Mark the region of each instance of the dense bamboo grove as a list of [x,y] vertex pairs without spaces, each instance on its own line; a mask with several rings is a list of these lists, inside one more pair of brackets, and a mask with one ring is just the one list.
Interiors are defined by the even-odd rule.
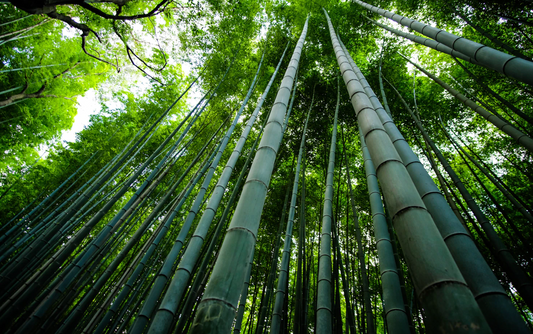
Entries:
[[[371,333],[531,333],[533,329],[533,186],[533,119],[532,4],[526,1],[495,2],[478,0],[405,2],[259,1],[129,1],[41,5],[16,2],[0,5],[0,78],[0,144],[4,156],[0,164],[0,326],[3,333]],[[71,126],[75,112],[83,110],[81,95],[91,91],[98,95],[93,104],[100,109],[72,142],[59,142],[60,131]]]

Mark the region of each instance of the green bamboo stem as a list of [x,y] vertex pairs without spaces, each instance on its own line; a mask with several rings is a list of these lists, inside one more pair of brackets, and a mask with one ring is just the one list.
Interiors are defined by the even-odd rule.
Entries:
[[[210,253],[211,255],[213,253],[218,242],[219,237],[222,232],[222,228],[226,226],[227,218],[233,206],[235,200],[239,193],[240,186],[248,168],[252,155],[254,152],[266,124],[263,124],[259,134],[254,142],[236,182],[229,200],[217,226],[205,256],[201,264],[196,277],[197,277],[192,286],[182,311],[182,314],[189,314],[193,307],[193,304],[196,304],[196,298],[199,294],[202,277],[207,277],[207,268],[211,259]],[[182,332],[186,325],[183,316],[178,322],[176,328],[176,332]]]
[[402,25],[414,30],[472,58],[482,65],[525,83],[533,85],[533,62],[514,56],[509,55],[505,53],[486,46],[452,34],[442,30],[382,9],[368,4],[359,0],[352,1],[380,15],[388,18]]
[[[281,236],[283,232],[283,228],[286,217],[286,214],[289,197],[291,191],[290,184],[288,184],[282,213],[279,226],[278,238],[274,247],[273,261],[269,275],[265,297],[267,301],[260,310],[255,334],[262,334],[267,320],[267,314],[269,309],[266,304],[270,305],[270,301],[272,300],[272,293],[278,261],[281,244]],[[297,71],[290,104],[284,124],[283,133],[285,132],[293,105],[297,88],[296,86],[298,78],[298,71]],[[293,163],[291,166],[295,163],[293,158]]]
[[[459,331],[471,332],[473,324],[481,332],[491,333],[490,329],[476,303],[461,274],[423,202],[391,140],[386,132],[363,87],[357,78],[348,59],[337,39],[330,20],[326,13],[333,46],[354,110],[359,120],[363,135],[373,162],[375,163],[378,177],[393,218],[393,223],[413,278],[413,283],[426,313],[428,327],[434,332],[451,324],[468,324]],[[440,284],[445,281],[446,285]]]
[[[365,253],[363,247],[358,217],[358,213],[355,204],[355,197],[353,192],[349,166],[346,160],[346,168],[350,198],[350,202],[353,216],[357,243],[357,253],[359,261],[362,279],[362,286],[363,300],[366,317],[366,327],[368,333],[376,333],[376,329],[373,320],[372,311],[369,288],[369,283],[365,259]],[[401,322],[398,324],[401,329]]]
[[[255,249],[251,253],[251,260],[248,265],[248,269],[242,289],[241,295],[238,308],[237,315],[235,319],[235,326],[233,332],[235,334],[241,333],[242,318],[243,319],[246,302],[248,295],[250,280],[251,271],[253,266],[253,257]],[[252,312],[254,312],[254,308],[252,304]],[[253,318],[253,313],[250,317]],[[256,285],[256,289],[257,287],[260,285]],[[254,299],[254,305],[255,303],[255,298]]]
[[298,245],[297,262],[296,293],[295,297],[296,301],[295,310],[295,315],[293,325],[293,330],[295,334],[305,333],[307,332],[303,322],[303,310],[307,307],[303,303],[303,277],[305,274],[303,272],[305,265],[305,258],[306,224],[305,215],[306,211],[305,207],[306,185],[305,181],[306,179],[306,152],[305,141],[303,147],[302,171],[301,182],[302,186],[300,192],[300,199],[299,214],[300,218],[299,224]]
[[326,187],[325,192],[322,219],[318,273],[316,316],[317,325],[316,332],[320,334],[323,333],[329,333],[332,331],[333,321],[332,316],[333,310],[331,302],[332,290],[332,273],[331,238],[333,219],[332,203],[333,197],[333,187],[335,164],[335,156],[337,128],[337,121],[340,99],[340,87],[338,84],[337,91],[337,100],[333,124],[326,178]]
[[378,77],[380,88],[382,98],[383,102],[383,105],[386,111],[391,118],[392,120],[392,115],[390,110],[385,92],[383,84],[382,75],[382,65],[383,51],[385,50],[382,50],[379,63],[379,72]]
[[[198,309],[191,329],[192,333],[199,333],[212,331],[229,332],[234,318],[251,253],[256,243],[256,236],[270,178],[282,135],[283,123],[295,75],[307,30],[307,19],[302,34],[298,42],[279,90],[261,141],[253,162],[228,231],[221,247],[220,253]],[[221,316],[215,318],[210,314],[218,314]]]
[[[212,178],[224,151],[229,141],[229,139],[250,97],[253,90],[255,81],[259,72],[258,69],[247,94],[231,125],[227,131],[224,137],[216,155],[206,175],[198,193],[184,222],[181,227],[180,232],[170,252],[165,260],[162,271],[158,274],[158,278],[155,283],[135,322],[129,332],[133,334],[142,333],[149,322],[156,307],[156,303],[164,289],[171,275],[173,266],[185,242],[187,236],[194,220],[201,206]],[[165,315],[166,321],[159,323],[162,325],[171,326],[172,319]],[[209,226],[206,227],[205,223],[199,228],[207,232]],[[169,305],[164,314],[178,306],[173,306]],[[261,68],[262,60],[259,65]],[[176,301],[171,302],[176,304]]]
[[416,136],[415,137],[419,146],[429,160],[430,164],[436,175],[439,182],[440,188],[442,192],[443,192],[447,202],[452,210],[455,214],[457,218],[463,226],[466,232],[470,233],[468,227],[461,214],[459,209],[455,203],[445,183],[444,177],[438,168],[436,162],[431,154],[431,150],[429,144],[425,141],[424,141],[426,148],[424,149],[418,140]]
[[513,48],[496,37],[491,34],[487,31],[478,25],[473,22],[465,15],[456,10],[455,11],[456,15],[457,15],[464,21],[482,35],[497,45],[503,48],[508,52],[518,57],[522,58],[526,60],[530,60],[532,58],[529,58],[517,50]]
[[314,91],[302,133],[301,141],[295,171],[291,198],[288,218],[285,235],[284,246],[282,254],[282,258],[279,275],[277,289],[275,295],[275,301],[272,316],[270,331],[272,333],[280,333],[281,329],[281,322],[283,313],[287,311],[283,309],[283,304],[285,296],[287,293],[286,287],[288,283],[289,275],[289,267],[292,239],[292,234],[297,198],[300,173],[300,168],[304,151],[308,121],[314,102]]

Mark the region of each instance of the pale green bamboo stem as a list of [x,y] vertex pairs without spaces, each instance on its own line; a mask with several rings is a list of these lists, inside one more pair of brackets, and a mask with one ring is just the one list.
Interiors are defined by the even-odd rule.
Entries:
[[250,264],[249,262],[248,266],[248,270],[242,290],[238,308],[237,315],[235,321],[235,326],[233,332],[235,334],[241,333],[242,322],[249,288],[251,272],[253,265],[253,257],[255,249],[252,251]]
[[332,269],[331,250],[333,215],[332,208],[335,161],[336,138],[337,130],[337,121],[340,99],[340,90],[338,87],[337,102],[334,117],[326,178],[326,185],[322,217],[322,221],[318,267],[317,299],[316,310],[316,332],[320,334],[325,333],[331,333],[333,320],[332,319],[333,307],[331,302],[332,291]]
[[[303,30],[281,84],[262,138],[249,173],[227,233],[222,245],[210,279],[198,308],[191,330],[192,333],[201,333],[210,332],[229,333],[235,314],[251,254],[256,242],[256,237],[270,179],[282,135],[283,124],[291,91],[307,31],[307,19]],[[212,314],[220,315],[214,318]]]
[[383,102],[384,107],[386,111],[391,118],[392,120],[392,115],[390,110],[385,92],[383,84],[382,75],[382,61],[384,49],[382,51],[379,64],[379,74],[378,76],[381,94]]
[[[479,222],[486,234],[491,244],[496,250],[500,264],[509,275],[511,280],[528,305],[533,301],[533,286],[531,280],[524,270],[519,266],[506,246],[499,237],[489,221],[481,210],[449,164],[429,136],[418,119],[414,115],[411,110],[406,108],[410,113],[417,126],[445,169]],[[507,298],[502,298],[498,303],[488,302],[486,306],[482,306],[483,312],[487,315],[487,319],[493,327],[502,329],[511,327],[516,327],[512,332],[524,332],[520,330],[524,322],[517,320],[515,315],[516,309],[509,307],[508,296],[499,292]],[[478,275],[475,279],[480,281],[490,277],[489,275]],[[482,297],[489,297],[493,294],[486,293],[477,295],[478,300]],[[502,311],[494,313],[496,307],[502,307]],[[470,262],[475,265],[480,266],[480,261]],[[485,282],[481,287],[487,288],[489,282]],[[464,252],[460,256],[465,257],[470,253]],[[504,317],[501,316],[503,310],[507,310]],[[501,325],[505,322],[509,324],[506,326]],[[469,284],[476,284],[472,280]]]
[[408,317],[405,310],[405,303],[403,299],[399,274],[394,255],[393,247],[382,202],[375,168],[372,161],[361,131],[360,132],[360,140],[362,148],[365,169],[375,237],[377,245],[380,272],[383,290],[383,297],[385,304],[384,311],[388,329],[390,334],[409,334],[410,332]]
[[363,15],[365,18],[374,24],[388,31],[417,43],[426,46],[435,50],[470,62],[474,64],[478,64],[478,62],[470,57],[447,46],[434,40],[401,31],[375,21]]
[[528,60],[531,60],[529,58],[517,50],[516,50],[500,40],[478,25],[474,23],[465,15],[455,10],[455,12],[460,18],[477,31],[482,35],[506,50],[510,53],[518,57]]
[[[164,269],[158,274],[158,278],[135,322],[129,332],[133,334],[142,333],[148,324],[156,306],[156,302],[159,298],[164,289],[166,284],[170,277],[173,265],[181,250],[194,220],[200,208],[219,162],[232,134],[251,95],[263,61],[262,57],[255,75],[245,98],[236,114],[232,123],[225,135],[219,149],[206,175],[199,191],[183,224],[172,248],[170,252],[165,260]],[[167,327],[161,331],[166,331],[171,325],[173,317],[168,317],[167,313],[176,307],[180,300],[172,300],[173,295],[169,295],[171,300],[167,308],[162,309],[165,310],[160,313],[160,318],[164,313],[166,321],[159,323]],[[205,222],[200,228],[205,231],[206,235],[209,226],[205,226]]]

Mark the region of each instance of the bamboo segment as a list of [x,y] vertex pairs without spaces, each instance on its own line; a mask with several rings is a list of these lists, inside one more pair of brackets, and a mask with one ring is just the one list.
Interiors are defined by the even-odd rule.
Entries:
[[403,37],[419,44],[424,45],[428,47],[446,54],[465,60],[474,64],[479,64],[476,60],[443,44],[438,42],[434,40],[411,34],[390,27],[382,24],[371,19],[365,16],[365,18],[374,24],[395,34],[399,36]]
[[476,60],[479,64],[531,85],[533,85],[533,62],[514,56],[505,53],[486,46],[452,34],[445,31],[379,8],[368,4],[359,0],[352,1],[384,17],[386,17],[402,25],[414,30],[443,44]]
[[[256,334],[262,334],[266,323],[267,311],[268,306],[271,300],[272,292],[278,264],[279,253],[281,245],[281,236],[283,232],[283,222],[285,222],[287,208],[289,200],[289,196],[291,191],[290,183],[288,183],[281,217],[279,225],[279,230],[278,235],[274,249],[273,258],[265,293],[265,301],[261,308],[257,322]],[[296,94],[297,86],[296,86],[298,77],[296,77],[290,104],[289,103],[289,108],[285,119],[283,133],[285,132]],[[294,164],[294,158],[291,167],[291,171]],[[298,76],[298,70],[295,75]]]
[[282,134],[283,123],[301,53],[307,30],[307,19],[303,30],[283,79],[262,138],[253,162],[226,236],[221,247],[219,255],[199,306],[191,329],[192,333],[215,332],[228,333],[231,328],[251,254],[256,242],[256,237],[269,183]]
[[445,328],[461,326],[457,332],[468,333],[476,332],[492,333],[444,242],[408,173],[366,94],[335,35],[333,27],[326,12],[332,42],[338,63],[372,160],[376,166],[377,174],[393,218],[393,222],[407,262],[412,274],[413,283],[426,314],[429,331],[435,333]]
[[507,134],[514,139],[521,145],[529,151],[533,153],[533,139],[517,129],[509,123],[494,115],[465,96],[438,78],[407,58],[402,55],[404,58],[433,80],[449,92],[453,96],[455,97],[464,104],[469,107],[494,125],[499,129]]
[[[195,199],[170,252],[165,260],[164,269],[160,272],[152,289],[138,317],[130,331],[131,334],[142,333],[149,322],[156,306],[156,302],[163,291],[172,271],[173,264],[180,253],[193,222],[196,216],[199,211],[210,183],[224,151],[246,105],[253,91],[262,63],[264,54],[259,64],[258,68],[245,98],[236,114],[232,123],[225,135],[218,151],[206,175],[199,192]],[[193,238],[192,247],[201,246],[203,243],[203,238]],[[172,318],[165,317],[166,320],[160,324],[167,327],[171,327]],[[165,313],[174,310],[174,304],[180,300],[172,300]],[[208,226],[205,221],[199,228],[207,234]],[[200,245],[194,243],[199,241],[201,239]]]

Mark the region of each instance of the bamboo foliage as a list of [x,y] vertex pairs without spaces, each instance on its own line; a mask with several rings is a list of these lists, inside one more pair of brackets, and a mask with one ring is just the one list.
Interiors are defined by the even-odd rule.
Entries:
[[[337,39],[329,17],[325,14],[327,19],[335,54],[353,106],[357,116],[372,159],[376,166],[377,173],[393,218],[393,222],[408,265],[412,273],[413,281],[418,297],[426,312],[427,322],[430,331],[437,331],[452,324],[471,324],[463,327],[464,333],[474,331],[473,325],[481,332],[491,332],[484,318],[453,259],[420,197],[410,177],[383,126],[350,65],[349,61]],[[438,283],[443,281],[449,282],[444,286]]]
[[[212,331],[228,332],[231,326],[244,280],[252,249],[255,245],[256,235],[275,159],[282,135],[283,123],[301,53],[307,30],[307,19],[303,30],[283,79],[262,138],[238,203],[228,231],[221,247],[220,253],[202,299],[199,305],[192,329],[193,333]],[[209,314],[220,314],[215,318]]]
[[402,25],[414,30],[472,58],[482,65],[533,86],[533,62],[516,56],[512,56],[505,53],[486,46],[452,34],[445,31],[402,16],[397,14],[368,4],[359,0],[352,0],[356,3],[382,16],[390,19]]

